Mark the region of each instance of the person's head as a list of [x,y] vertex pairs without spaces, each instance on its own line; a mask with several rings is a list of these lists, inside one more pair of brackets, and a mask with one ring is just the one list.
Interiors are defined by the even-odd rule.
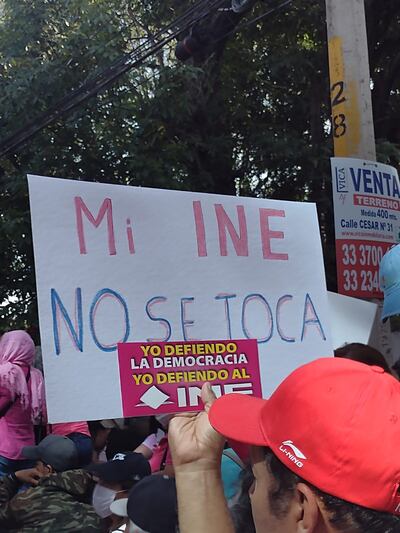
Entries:
[[371,346],[360,343],[349,343],[335,350],[334,353],[335,357],[350,359],[356,361],[372,366],[379,366],[384,369],[386,373],[391,373],[389,366],[381,352]]
[[106,452],[106,456],[108,460],[112,459],[115,455],[119,453],[123,453],[127,450],[133,450],[137,448],[142,442],[142,437],[136,433],[135,428],[127,428],[121,429],[117,428],[113,428],[109,434],[107,440]]
[[284,380],[268,401],[231,393],[216,400],[209,412],[210,422],[216,430],[229,438],[251,444],[251,458],[254,482],[249,491],[253,515],[257,533],[313,533],[343,532],[350,533],[393,533],[400,530],[400,460],[397,450],[400,434],[400,384],[378,367],[371,367],[350,360],[328,358],[318,360],[301,367]]
[[[39,370],[31,366],[35,357],[35,346],[33,341],[27,332],[20,330],[15,330],[4,333],[0,339],[0,386],[8,390],[11,396],[13,402],[17,397],[23,408],[31,411],[31,419],[34,424],[40,423],[46,410],[45,406],[43,376]],[[27,378],[27,367],[30,367],[29,381]]]
[[133,452],[119,453],[114,456],[113,459],[104,463],[94,463],[85,468],[94,475],[94,478],[97,483],[94,489],[92,503],[98,515],[103,518],[111,515],[110,505],[116,499],[123,498],[127,496],[129,490],[142,479],[151,474],[151,469],[149,463],[142,454]]
[[37,446],[27,446],[22,449],[22,454],[26,459],[30,459],[36,461],[36,466],[44,476],[57,472],[61,472],[76,468],[78,464],[78,455],[75,444],[67,437],[56,435],[47,435]]
[[9,363],[21,366],[30,366],[33,362],[35,355],[35,346],[33,341],[29,334],[22,330],[13,330],[15,331],[10,331],[3,334],[0,339],[0,364]]
[[145,478],[134,486],[129,493],[128,499],[115,501],[111,506],[113,513],[120,516],[128,518],[126,533],[177,533],[178,529],[177,498],[175,480],[166,476],[158,475],[152,475]]
[[92,440],[94,451],[98,454],[106,447],[110,432],[111,432],[111,428],[104,427],[101,421],[89,421],[88,425]]

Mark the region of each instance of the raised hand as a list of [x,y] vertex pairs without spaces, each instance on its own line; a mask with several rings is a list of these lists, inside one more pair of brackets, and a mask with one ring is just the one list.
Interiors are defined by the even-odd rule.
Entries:
[[198,413],[179,414],[170,421],[168,439],[171,450],[174,465],[178,500],[179,528],[181,533],[234,533],[234,528],[224,495],[221,477],[221,458],[225,439],[212,428],[208,418],[208,412],[212,404],[216,399],[208,383],[202,386],[202,400],[204,404],[205,410]]
[[185,413],[177,415],[170,421],[168,433],[168,439],[173,459],[175,469],[188,467],[194,469],[215,468],[220,462],[225,439],[214,430],[211,425],[208,418],[208,412],[212,404],[216,398],[209,383],[205,383],[202,388],[202,400],[204,404],[205,410],[198,413]]

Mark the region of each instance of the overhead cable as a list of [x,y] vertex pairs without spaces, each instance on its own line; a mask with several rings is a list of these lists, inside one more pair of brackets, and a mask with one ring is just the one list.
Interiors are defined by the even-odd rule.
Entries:
[[142,64],[145,60],[159,51],[167,44],[174,39],[183,31],[205,18],[222,4],[224,0],[201,0],[165,28],[161,29],[153,36],[137,47],[133,51],[118,59],[107,68],[89,80],[85,82],[48,109],[34,121],[20,129],[0,144],[0,159],[24,144],[27,140],[53,122],[74,109],[90,98],[107,88],[122,75],[133,68]]

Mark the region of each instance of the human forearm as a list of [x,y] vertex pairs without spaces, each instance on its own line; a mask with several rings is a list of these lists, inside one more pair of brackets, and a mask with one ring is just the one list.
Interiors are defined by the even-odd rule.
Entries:
[[221,458],[225,439],[211,427],[208,417],[208,411],[215,398],[209,383],[202,386],[202,399],[205,410],[196,414],[192,413],[177,416],[171,420],[169,427],[169,442],[174,466],[178,500],[179,528],[181,533],[234,533],[234,528],[224,495],[221,477]]
[[153,452],[150,448],[143,444],[141,444],[133,451],[136,453],[141,453],[147,460],[151,459]]
[[234,533],[234,528],[224,495],[220,471],[219,467],[211,466],[207,468],[202,465],[193,464],[175,469],[176,482],[178,498],[179,526],[180,533]]

